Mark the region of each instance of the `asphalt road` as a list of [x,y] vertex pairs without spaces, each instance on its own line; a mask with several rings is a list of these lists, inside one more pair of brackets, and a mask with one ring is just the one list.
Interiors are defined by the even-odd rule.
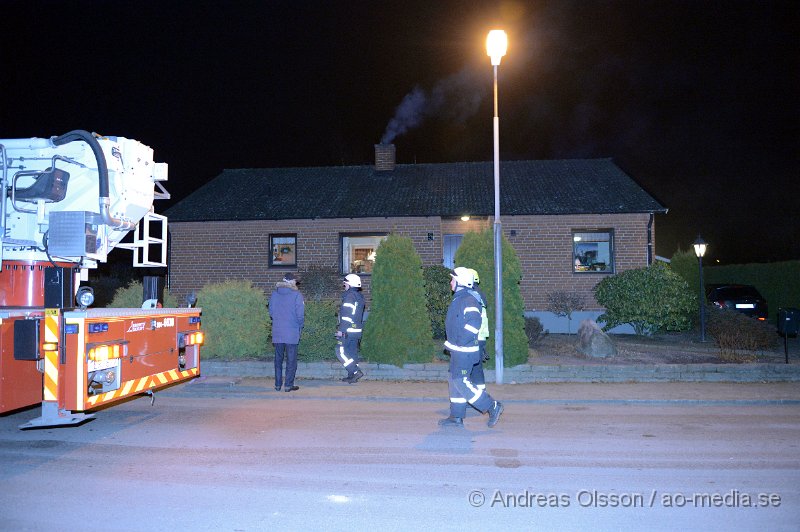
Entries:
[[797,530],[800,526],[800,384],[742,384],[702,383],[489,385],[489,390],[507,406],[496,428],[486,428],[486,416],[470,415],[463,429],[440,429],[435,421],[447,414],[446,384],[363,382],[353,386],[327,381],[299,381],[300,392],[274,392],[271,381],[202,378],[158,393],[154,407],[145,396],[99,412],[96,419],[77,427],[20,431],[16,427],[39,413],[34,409],[0,417],[0,530],[465,530]]

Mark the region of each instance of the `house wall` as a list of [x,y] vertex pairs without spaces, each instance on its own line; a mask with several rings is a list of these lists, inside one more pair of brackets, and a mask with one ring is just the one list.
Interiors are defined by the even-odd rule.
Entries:
[[[268,293],[287,271],[303,271],[313,264],[339,265],[340,257],[340,233],[377,232],[392,232],[410,237],[425,266],[442,264],[442,234],[458,234],[491,226],[492,219],[480,218],[466,222],[436,217],[410,217],[406,218],[387,218],[222,222],[175,222],[170,224],[170,289],[180,298],[208,283],[234,279],[248,279]],[[647,235],[648,213],[609,215],[517,216],[502,218],[503,232],[516,251],[523,270],[521,289],[526,311],[546,311],[548,294],[558,290],[577,291],[585,296],[588,310],[600,308],[592,296],[592,288],[609,274],[572,272],[572,231],[613,230],[616,272],[647,266]],[[271,233],[297,233],[297,268],[269,268],[269,237]],[[364,276],[364,293],[369,300],[369,276]]]
[[[354,219],[214,222],[176,222],[170,224],[170,242],[169,275],[170,289],[180,298],[193,291],[197,291],[208,283],[230,280],[250,280],[268,293],[287,271],[305,271],[311,264],[338,265],[340,260],[340,234],[369,232],[382,233],[395,233],[410,237],[424,265],[441,263],[442,249],[441,219],[437,217],[410,217],[406,218],[372,218]],[[292,233],[297,235],[297,268],[269,267],[270,234]],[[365,296],[369,297],[369,276],[362,276]],[[433,239],[427,239],[430,232]]]
[[610,274],[604,273],[573,273],[573,252],[572,231],[613,230],[615,273],[647,266],[647,236],[648,214],[617,214],[607,215],[522,216],[502,218],[504,235],[514,247],[521,263],[522,272],[521,289],[527,311],[546,311],[548,294],[558,291],[575,291],[584,295],[588,311],[601,309],[594,299],[592,290],[598,282]]

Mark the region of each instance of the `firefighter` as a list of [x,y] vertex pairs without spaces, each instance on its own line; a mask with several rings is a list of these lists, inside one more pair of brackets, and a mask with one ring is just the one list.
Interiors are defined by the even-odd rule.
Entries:
[[445,325],[447,339],[444,345],[451,357],[449,371],[450,416],[439,421],[439,425],[447,427],[463,427],[463,420],[468,404],[482,413],[489,413],[488,426],[495,427],[504,408],[501,402],[495,400],[483,389],[478,388],[470,379],[474,366],[480,363],[480,348],[478,342],[478,335],[481,325],[481,304],[472,292],[474,281],[473,275],[467,268],[457,267],[451,274],[450,288],[455,292],[446,317]]
[[481,326],[478,335],[478,341],[480,356],[479,363],[474,366],[470,378],[477,388],[481,389],[485,389],[485,380],[483,364],[489,359],[486,353],[486,346],[489,335],[489,326],[486,305],[486,299],[483,293],[477,286],[480,282],[480,278],[478,272],[473,269],[468,269],[473,275],[473,287],[471,290],[472,295],[478,299],[481,305]]
[[343,279],[344,291],[339,312],[339,321],[336,335],[337,339],[336,356],[349,374],[340,380],[352,384],[356,383],[364,374],[358,364],[359,360],[359,345],[362,334],[362,325],[364,309],[364,299],[361,293],[361,279],[358,275],[350,273]]

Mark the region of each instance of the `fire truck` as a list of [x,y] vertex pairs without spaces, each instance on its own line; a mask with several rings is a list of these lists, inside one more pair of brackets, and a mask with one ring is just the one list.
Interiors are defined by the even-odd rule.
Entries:
[[89,308],[95,297],[87,284],[89,271],[106,262],[109,253],[116,247],[132,250],[134,267],[166,267],[167,219],[153,211],[153,200],[170,198],[162,183],[167,180],[168,164],[153,162],[153,149],[135,140],[77,130],[48,138],[0,139],[0,168],[3,194],[0,210],[0,414],[41,403],[41,415],[19,428],[33,428],[79,424],[93,417],[95,410],[199,376],[202,336],[200,308],[163,308],[152,299],[139,308],[113,309]]

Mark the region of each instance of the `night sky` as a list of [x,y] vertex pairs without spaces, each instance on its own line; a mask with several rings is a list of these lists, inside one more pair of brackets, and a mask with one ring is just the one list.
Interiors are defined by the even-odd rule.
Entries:
[[709,262],[732,263],[800,259],[800,5],[797,1],[632,0],[470,1],[466,0],[193,2],[161,1],[2,1],[0,40],[0,138],[50,137],[76,128],[132,138],[154,147],[157,161],[169,162],[171,201],[155,205],[160,212],[227,168],[351,165],[371,164],[375,142],[393,139],[399,164],[492,160],[492,69],[484,48],[487,31],[499,26],[509,33],[509,50],[499,69],[501,159],[611,158],[670,211],[656,217],[656,253],[669,258],[678,248],[688,249],[699,232],[709,244]]

